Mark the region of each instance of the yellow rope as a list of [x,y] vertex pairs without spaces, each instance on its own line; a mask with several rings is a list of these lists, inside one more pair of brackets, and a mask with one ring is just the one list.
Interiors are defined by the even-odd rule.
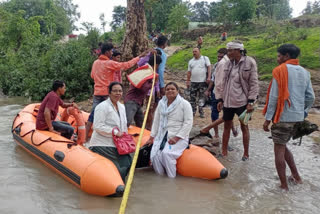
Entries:
[[156,53],[154,53],[154,69],[152,86],[148,103],[144,118],[143,124],[141,129],[137,145],[136,144],[136,149],[135,154],[133,158],[132,164],[130,170],[127,181],[124,193],[120,207],[119,212],[119,214],[124,214],[127,204],[128,199],[135,170],[139,153],[141,143],[148,115],[150,107],[153,94],[154,87],[155,83],[156,65]]

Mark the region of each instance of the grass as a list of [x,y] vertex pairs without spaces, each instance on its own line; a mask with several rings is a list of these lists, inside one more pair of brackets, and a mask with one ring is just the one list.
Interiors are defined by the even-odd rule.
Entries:
[[[261,80],[270,79],[273,68],[277,66],[276,57],[277,59],[277,47],[285,43],[291,43],[297,45],[301,50],[300,63],[304,68],[316,69],[320,68],[320,28],[300,28],[287,32],[284,28],[278,37],[273,37],[266,33],[256,35],[244,36],[229,36],[226,42],[222,42],[219,35],[208,35],[204,36],[204,42],[201,49],[201,54],[209,57],[212,64],[213,64],[217,61],[216,54],[218,49],[226,46],[227,43],[235,39],[239,39],[243,41],[244,45],[248,52],[247,55],[254,57],[257,61],[259,74]],[[184,48],[168,58],[167,65],[173,71],[187,71],[188,62],[192,57],[192,48],[196,45],[196,41],[184,41],[181,43],[173,44],[184,47]],[[300,34],[302,38],[306,38],[300,40]]]

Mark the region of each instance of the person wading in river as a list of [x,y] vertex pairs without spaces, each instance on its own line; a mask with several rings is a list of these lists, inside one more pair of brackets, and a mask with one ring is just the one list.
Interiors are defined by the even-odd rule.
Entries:
[[272,119],[271,133],[274,144],[275,163],[278,175],[281,183],[280,188],[288,190],[288,187],[286,175],[286,162],[288,165],[292,174],[288,179],[298,184],[303,183],[296,167],[293,156],[286,144],[294,134],[294,128],[297,122],[303,121],[314,101],[315,97],[310,78],[310,73],[300,66],[297,58],[300,53],[300,49],[292,44],[284,44],[278,48],[278,55],[277,60],[279,64],[273,71],[272,74],[273,78],[269,86],[266,102],[263,112],[266,120],[262,128],[269,133],[269,126]]
[[[238,41],[234,41],[227,44],[228,56],[230,60],[224,64],[224,81],[222,81],[216,85],[216,98],[219,102],[217,107],[220,112],[223,108],[224,131],[222,141],[223,142],[222,149],[222,156],[227,156],[228,149],[227,151],[230,136],[230,132],[232,128],[232,123],[235,113],[239,116],[246,110],[251,113],[254,110],[253,105],[258,95],[259,90],[258,81],[257,65],[254,59],[244,54],[244,47],[242,43]],[[242,158],[245,162],[249,157],[249,145],[250,137],[248,125],[240,123],[243,136],[243,142],[244,152]]]

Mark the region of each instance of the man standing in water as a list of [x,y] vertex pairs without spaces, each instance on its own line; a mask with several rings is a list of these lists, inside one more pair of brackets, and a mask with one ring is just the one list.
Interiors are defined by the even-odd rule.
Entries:
[[[227,49],[225,48],[220,48],[217,53],[217,60],[219,61],[212,66],[211,75],[212,76],[208,88],[205,92],[206,96],[209,96],[211,92],[212,105],[211,103],[211,116],[212,122],[213,123],[200,130],[200,134],[207,134],[211,128],[214,128],[215,134],[215,139],[219,139],[218,129],[218,125],[224,122],[223,118],[219,118],[219,112],[217,108],[218,101],[216,99],[214,90],[215,84],[215,82],[219,82],[223,81],[224,67],[224,63],[228,61],[229,61],[229,59],[227,55]],[[238,134],[237,129],[232,124],[232,131],[235,138]],[[229,146],[229,151],[232,150],[231,146],[230,148]]]
[[[254,59],[245,55],[244,47],[242,43],[238,41],[234,41],[227,44],[227,54],[230,60],[224,64],[224,81],[221,81],[216,87],[216,98],[219,102],[217,107],[219,112],[223,109],[224,131],[222,141],[222,156],[227,156],[228,149],[227,151],[230,136],[230,132],[232,128],[232,123],[235,113],[239,116],[246,110],[251,113],[254,110],[253,105],[258,95],[259,90],[258,81],[257,66]],[[248,124],[247,126],[240,122],[243,138],[244,153],[241,160],[246,161],[249,157],[249,143],[250,137]]]
[[289,178],[293,182],[300,184],[302,181],[295,164],[293,156],[291,152],[287,147],[286,144],[294,134],[294,127],[297,122],[303,121],[314,101],[315,97],[310,78],[310,73],[300,66],[297,58],[300,53],[300,49],[292,44],[284,44],[277,49],[278,53],[277,60],[279,64],[272,72],[273,79],[269,86],[266,102],[263,112],[266,120],[262,128],[269,133],[269,126],[272,119],[271,133],[274,144],[275,163],[278,175],[281,183],[280,188],[288,190],[288,187],[286,175],[286,162],[288,165],[292,174]]

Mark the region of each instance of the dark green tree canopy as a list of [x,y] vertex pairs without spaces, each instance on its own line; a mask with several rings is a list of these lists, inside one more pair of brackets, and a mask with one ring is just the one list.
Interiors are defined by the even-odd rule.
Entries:
[[119,5],[120,6],[115,6],[113,10],[112,18],[113,18],[112,22],[110,23],[110,27],[111,25],[113,31],[115,31],[117,28],[122,27],[123,23],[124,24],[126,20],[126,7],[123,7]]
[[26,11],[25,12],[22,18],[27,19],[31,17],[39,16],[43,18],[39,20],[41,33],[48,34],[56,33],[61,36],[71,33],[75,29],[74,22],[77,21],[80,15],[77,11],[78,6],[73,4],[71,0],[11,0],[1,4],[0,7],[1,7],[8,12],[14,13],[20,10]]
[[198,22],[208,22],[210,18],[210,12],[209,14],[210,9],[210,5],[205,1],[200,1],[202,2],[198,2],[194,3],[194,4],[191,9],[192,9],[192,12],[191,21]]

